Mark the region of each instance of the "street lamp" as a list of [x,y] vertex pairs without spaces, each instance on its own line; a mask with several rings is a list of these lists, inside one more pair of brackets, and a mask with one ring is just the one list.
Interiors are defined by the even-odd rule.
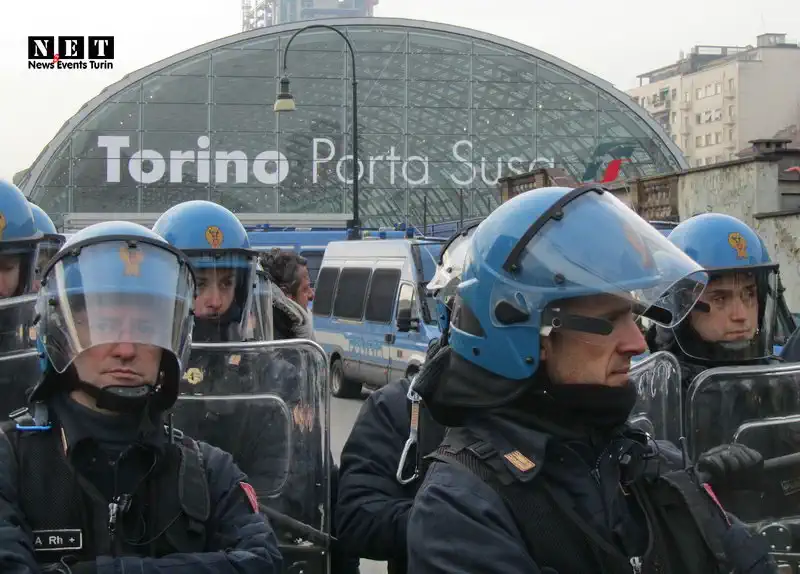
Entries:
[[359,206],[359,180],[360,174],[358,154],[358,120],[356,66],[355,51],[348,37],[340,30],[332,26],[321,24],[313,24],[296,31],[290,38],[285,47],[283,53],[282,77],[280,81],[280,90],[274,105],[275,113],[295,111],[296,107],[294,99],[289,90],[290,82],[287,73],[287,56],[290,45],[299,34],[312,29],[326,29],[334,32],[344,39],[351,56],[352,80],[352,137],[351,141],[353,165],[353,181],[352,185],[353,195],[353,215],[352,228],[356,235],[360,229]]

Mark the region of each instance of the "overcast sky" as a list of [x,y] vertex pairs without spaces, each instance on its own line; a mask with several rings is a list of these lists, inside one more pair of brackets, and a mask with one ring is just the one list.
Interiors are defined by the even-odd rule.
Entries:
[[[39,0],[33,1],[1,0],[3,16],[0,20],[0,48],[5,55],[0,64],[0,178],[10,179],[14,173],[29,166],[66,120],[104,87],[122,78],[125,74],[183,50],[240,31],[240,0],[138,0],[132,3],[102,0]],[[733,3],[728,0],[670,0],[665,2],[624,0],[561,0],[552,3],[533,0],[380,0],[375,16],[421,19],[463,26],[503,36],[548,52],[607,80],[624,90],[636,85],[636,75],[674,61],[682,50],[688,51],[695,44],[744,45],[755,42],[755,35],[766,32],[786,32],[793,39],[800,39],[800,0],[761,0],[757,2]],[[55,73],[27,69],[26,51],[28,35],[115,35],[116,49],[114,71],[74,71]]]

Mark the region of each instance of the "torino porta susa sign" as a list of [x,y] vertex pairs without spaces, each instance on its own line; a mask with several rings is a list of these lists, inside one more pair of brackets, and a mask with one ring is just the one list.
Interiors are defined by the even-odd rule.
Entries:
[[[166,179],[170,183],[182,184],[185,163],[196,166],[197,183],[226,183],[247,184],[257,182],[263,185],[277,186],[290,174],[291,166],[286,156],[278,150],[264,151],[251,158],[242,150],[210,152],[210,140],[208,136],[198,136],[196,150],[174,150],[165,155],[155,150],[143,149],[128,155],[123,151],[131,147],[131,136],[103,135],[98,137],[98,148],[106,149],[106,183],[120,183],[124,168],[135,182],[146,184],[152,184]],[[410,186],[424,186],[449,180],[456,186],[469,186],[479,179],[486,185],[495,185],[500,177],[513,174],[523,174],[539,167],[554,167],[554,158],[539,157],[532,161],[517,157],[488,159],[484,157],[472,158],[473,146],[469,139],[453,142],[450,159],[431,162],[427,156],[416,155],[407,157],[398,156],[397,146],[391,146],[384,154],[359,157],[359,181],[374,183],[377,173],[386,173],[392,186],[403,181]],[[309,157],[312,167],[312,183],[318,183],[321,170],[328,174],[333,166],[337,177],[343,184],[350,184],[348,164],[352,164],[352,155],[337,156],[336,142],[329,138],[321,137],[312,139]],[[440,167],[441,175],[431,174],[432,165],[461,166],[457,174]]]

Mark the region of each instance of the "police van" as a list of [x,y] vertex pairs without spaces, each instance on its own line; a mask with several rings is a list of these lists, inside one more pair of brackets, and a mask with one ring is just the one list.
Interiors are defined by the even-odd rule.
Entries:
[[[276,227],[268,225],[251,225],[246,227],[251,244],[254,249],[261,251],[268,251],[275,248],[293,252],[306,259],[312,287],[316,287],[316,282],[320,267],[326,248],[330,242],[346,240],[351,234],[351,230],[346,228],[302,228]],[[404,231],[388,231],[389,236],[401,238],[405,236]]]
[[389,239],[378,234],[358,240],[335,241],[328,244],[318,277],[313,310],[315,337],[328,353],[330,365],[331,393],[339,398],[359,396],[363,385],[375,390],[393,380],[416,373],[424,361],[429,343],[440,336],[436,315],[435,301],[427,294],[426,285],[433,278],[443,241],[435,239]]

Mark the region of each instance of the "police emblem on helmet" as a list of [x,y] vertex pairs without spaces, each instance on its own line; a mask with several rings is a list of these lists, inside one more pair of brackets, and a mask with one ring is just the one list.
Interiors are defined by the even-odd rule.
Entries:
[[144,253],[134,248],[124,246],[120,248],[119,254],[124,266],[124,276],[136,277],[140,276],[140,266],[144,258]]
[[2,240],[4,232],[7,226],[7,221],[5,216],[4,213],[0,212],[0,240]]
[[737,259],[748,259],[747,246],[747,240],[738,232],[733,232],[728,235],[728,240],[729,244],[737,253]]
[[204,377],[202,370],[198,368],[194,367],[189,369],[188,369],[184,375],[183,379],[190,383],[192,385],[196,385],[202,382]]
[[205,238],[211,247],[215,249],[219,248],[223,242],[224,236],[220,228],[216,226],[209,226],[205,232]]

